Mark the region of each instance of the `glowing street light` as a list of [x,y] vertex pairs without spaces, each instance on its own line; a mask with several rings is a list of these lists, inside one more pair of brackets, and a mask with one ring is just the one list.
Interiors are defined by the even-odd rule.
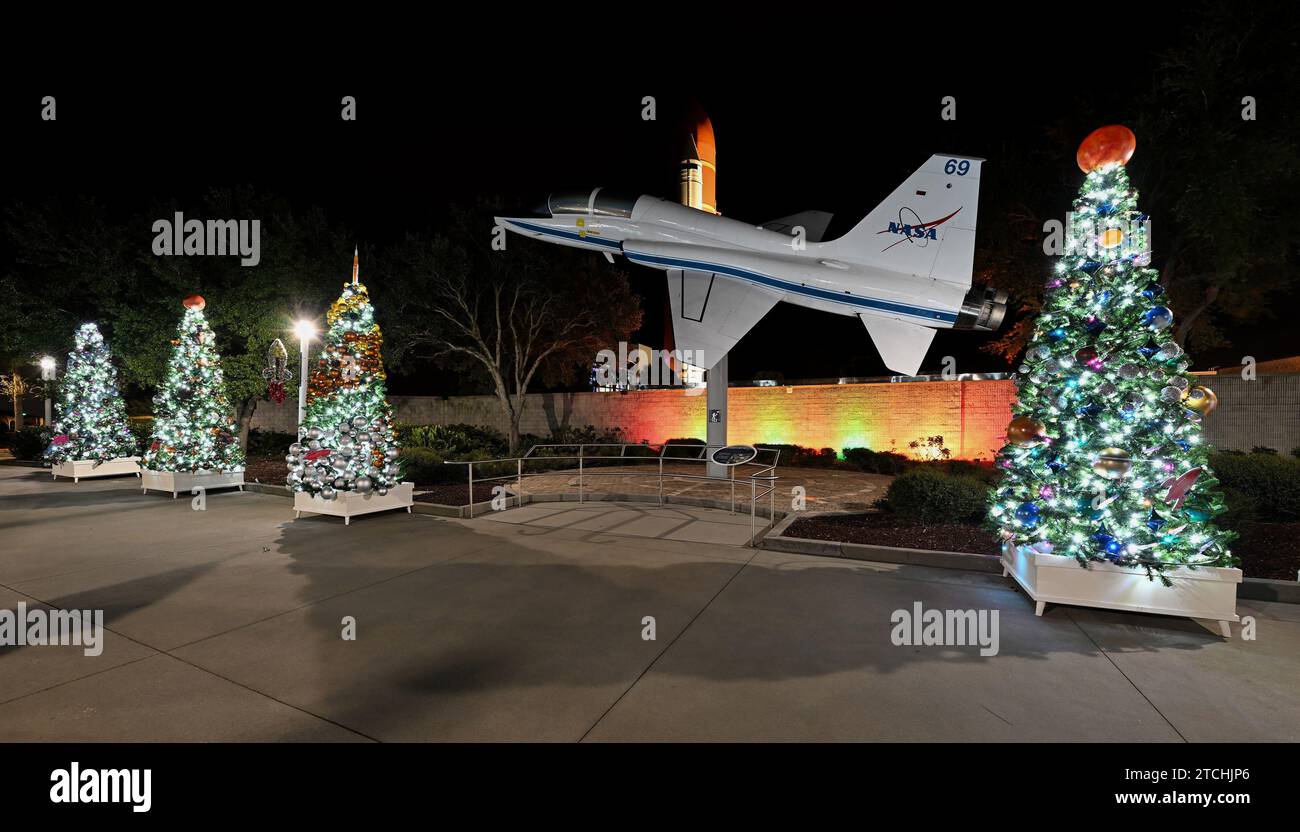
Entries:
[[306,319],[300,319],[295,325],[293,330],[300,343],[301,364],[299,382],[298,411],[298,423],[300,432],[305,419],[306,399],[308,380],[308,358],[309,342],[316,336],[318,331],[313,321]]

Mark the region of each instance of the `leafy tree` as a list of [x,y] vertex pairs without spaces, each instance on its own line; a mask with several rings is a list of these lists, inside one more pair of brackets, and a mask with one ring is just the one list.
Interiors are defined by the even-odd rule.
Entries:
[[[1166,231],[1156,230],[1157,253],[1165,258],[1160,280],[1181,313],[1174,335],[1181,346],[1191,337],[1202,347],[1224,344],[1221,322],[1254,322],[1270,314],[1274,299],[1295,283],[1295,239],[1300,230],[1300,216],[1291,208],[1300,178],[1300,147],[1297,143],[1295,97],[1300,74],[1295,61],[1277,59],[1278,55],[1294,53],[1297,29],[1291,6],[1273,3],[1273,13],[1242,15],[1238,9],[1207,3],[1195,11],[1182,42],[1159,55],[1152,88],[1140,103],[1137,133],[1140,142],[1159,149],[1140,184],[1150,194],[1153,210],[1169,217]],[[1247,95],[1255,99],[1256,120],[1243,118]]]

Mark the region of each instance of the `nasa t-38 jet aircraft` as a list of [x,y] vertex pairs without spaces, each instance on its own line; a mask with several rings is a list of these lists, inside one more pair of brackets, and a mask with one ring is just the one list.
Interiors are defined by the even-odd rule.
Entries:
[[779,301],[860,318],[889,369],[905,375],[916,375],[938,328],[994,331],[1005,316],[1007,293],[971,283],[981,158],[935,154],[854,228],[838,240],[821,240],[832,215],[812,210],[756,226],[651,196],[626,197],[598,188],[589,193],[550,196],[543,218],[496,218],[497,224],[515,232],[564,245],[604,252],[611,263],[618,254],[632,262],[666,271],[677,347],[703,357],[693,362],[709,370]]

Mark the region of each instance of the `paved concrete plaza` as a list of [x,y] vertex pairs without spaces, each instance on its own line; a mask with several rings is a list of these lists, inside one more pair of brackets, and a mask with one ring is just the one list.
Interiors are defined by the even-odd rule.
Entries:
[[[254,493],[211,493],[205,511],[192,511],[189,499],[140,494],[135,478],[52,482],[47,472],[0,465],[0,610],[19,604],[103,610],[108,632],[102,656],[87,658],[79,647],[0,647],[0,739],[336,741],[455,740],[1300,740],[1300,606],[1242,601],[1238,612],[1256,617],[1256,641],[1221,640],[1189,620],[1056,607],[1041,619],[1010,581],[994,575],[781,554],[746,548],[749,516],[675,506],[540,504],[468,521],[395,513],[359,518],[346,528],[338,518],[293,518],[288,500]],[[891,644],[891,613],[920,601],[925,608],[1000,610],[1000,653],[983,658],[976,647],[904,647]],[[642,639],[645,616],[656,618],[656,640]],[[357,622],[354,642],[339,637],[348,616]]]

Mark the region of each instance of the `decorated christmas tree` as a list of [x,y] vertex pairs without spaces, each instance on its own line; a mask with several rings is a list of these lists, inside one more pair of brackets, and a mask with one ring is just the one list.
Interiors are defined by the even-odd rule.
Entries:
[[206,302],[195,294],[182,302],[186,309],[174,339],[166,377],[154,400],[154,419],[152,436],[141,465],[147,470],[175,472],[227,472],[244,470],[244,456],[234,433],[235,419],[225,393],[219,354],[215,344],[215,335],[208,325],[203,310]]
[[308,403],[298,442],[289,448],[287,485],[295,491],[305,491],[331,501],[342,491],[384,495],[400,480],[399,452],[385,389],[386,375],[381,356],[382,336],[365,286],[359,282],[359,263],[355,253],[352,278],[326,315],[328,326],[322,353],[308,379]]
[[118,458],[136,456],[136,440],[130,429],[124,404],[117,387],[116,371],[111,362],[111,354],[97,326],[92,323],[81,325],[75,335],[73,352],[69,354],[66,371],[60,388],[58,416],[51,428],[52,437],[44,454],[45,458],[55,464],[81,460],[93,460],[98,464]]
[[1125,166],[1137,143],[1128,128],[1113,126],[1094,131],[1079,149],[1078,162],[1087,175],[1071,215],[1064,253],[1046,287],[1043,308],[1016,379],[1019,394],[998,463],[1005,475],[993,497],[989,515],[1006,541],[1041,552],[1074,557],[1085,567],[1092,560],[1146,568],[1149,576],[1174,565],[1233,565],[1228,545],[1232,536],[1211,522],[1225,507],[1207,462],[1208,449],[1201,441],[1202,421],[1218,404],[1213,392],[1187,373],[1190,362],[1172,334],[1173,312],[1166,306],[1156,270],[1150,268],[1149,224],[1140,211]]

